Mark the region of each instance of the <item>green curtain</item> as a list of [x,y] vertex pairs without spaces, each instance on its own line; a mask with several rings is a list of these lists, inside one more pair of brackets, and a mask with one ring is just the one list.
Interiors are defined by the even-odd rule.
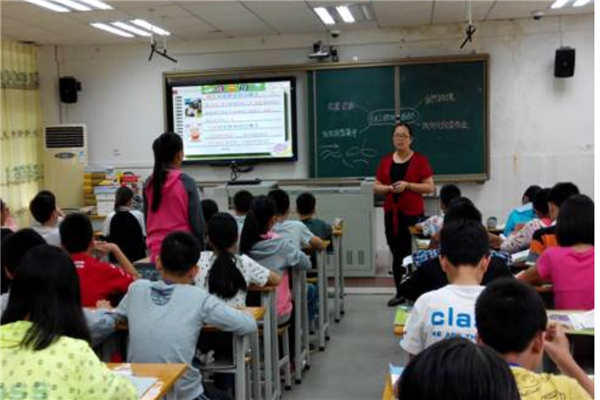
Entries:
[[0,168],[0,195],[10,208],[12,216],[20,227],[29,226],[30,216],[28,209],[28,203],[39,190],[43,182],[42,132],[43,120],[40,98],[38,68],[38,50],[35,46],[2,40],[1,45],[1,117],[2,134],[0,144],[1,151]]

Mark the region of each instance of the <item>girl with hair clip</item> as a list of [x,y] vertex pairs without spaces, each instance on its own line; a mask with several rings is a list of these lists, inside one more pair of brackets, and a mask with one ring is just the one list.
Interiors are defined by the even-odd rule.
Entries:
[[292,297],[290,289],[290,268],[298,268],[307,269],[311,267],[310,258],[289,241],[275,234],[271,230],[276,220],[276,207],[274,201],[266,196],[258,196],[253,201],[251,209],[246,218],[240,241],[240,252],[247,255],[257,262],[271,270],[282,274],[281,282],[277,287],[277,312],[279,324],[283,324],[289,320],[292,312]]
[[196,183],[191,177],[181,171],[181,167],[184,156],[183,149],[183,142],[180,136],[172,132],[164,132],[153,142],[154,162],[153,174],[149,177],[144,186],[144,208],[146,216],[147,236],[147,243],[153,263],[160,250],[161,244],[166,235],[175,231],[183,231],[192,233],[200,242],[203,249],[204,245],[204,238],[205,224],[201,208],[198,190]]
[[90,346],[90,335],[81,306],[79,282],[74,263],[62,249],[45,244],[31,248],[21,262],[11,288],[11,292],[6,310],[2,316],[0,331],[0,347],[3,363],[8,366],[1,369],[1,377],[3,398],[38,399],[85,399],[132,400],[137,399],[136,389],[123,377],[112,372],[98,358]]
[[246,255],[237,255],[238,227],[234,217],[226,213],[216,213],[208,223],[208,241],[214,250],[201,252],[199,263],[200,270],[195,280],[197,286],[206,288],[208,292],[218,297],[228,304],[234,307],[244,307],[246,303],[246,295],[248,286],[253,285],[261,286],[270,285],[278,285],[281,280],[281,276],[259,264]]

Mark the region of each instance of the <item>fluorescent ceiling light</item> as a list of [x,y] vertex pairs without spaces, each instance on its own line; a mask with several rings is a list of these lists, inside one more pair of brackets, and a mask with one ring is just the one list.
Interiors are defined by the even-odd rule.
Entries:
[[114,34],[120,36],[129,38],[133,38],[135,36],[131,34],[118,29],[104,23],[91,23],[90,25],[94,27]]
[[138,28],[132,26],[122,22],[112,22],[111,25],[115,26],[121,29],[132,33],[141,36],[149,37],[152,34],[148,32]]
[[78,1],[89,5],[97,9],[102,10],[111,10],[114,8],[113,7],[99,0],[78,0]]
[[93,10],[91,8],[87,6],[71,0],[54,0],[55,3],[59,3],[72,9],[78,11],[89,11]]
[[578,0],[572,5],[575,7],[579,7],[584,6],[590,2],[590,0]]
[[165,36],[169,36],[170,34],[171,33],[146,21],[141,19],[134,19],[136,20],[131,20],[130,22],[143,28],[151,32],[153,32],[159,35]]
[[345,23],[352,23],[356,22],[354,17],[347,6],[339,6],[335,8],[337,9],[337,11]]
[[557,9],[562,8],[565,4],[569,2],[569,0],[556,0],[551,6],[552,9]]
[[325,7],[318,7],[314,8],[314,10],[325,25],[334,25],[335,21],[331,15]]
[[45,0],[25,0],[25,1],[36,5],[42,7],[49,9],[56,12],[70,12],[71,10],[62,6],[55,4]]

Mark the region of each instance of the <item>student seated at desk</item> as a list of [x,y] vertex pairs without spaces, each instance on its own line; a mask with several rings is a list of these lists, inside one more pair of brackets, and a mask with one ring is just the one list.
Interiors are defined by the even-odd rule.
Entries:
[[248,286],[253,285],[259,286],[272,285],[278,285],[281,280],[280,275],[262,266],[246,255],[236,255],[236,244],[238,240],[237,224],[232,215],[225,213],[217,213],[208,221],[208,241],[214,251],[203,251],[200,256],[199,265],[199,272],[195,277],[196,286],[205,288],[208,292],[218,297],[226,303],[234,307],[244,307],[246,303],[246,295]]
[[[108,300],[116,303],[126,293],[129,286],[135,279],[139,278],[138,272],[116,244],[94,241],[92,225],[88,217],[83,214],[75,213],[67,216],[60,227],[62,245],[72,258],[76,266],[80,282],[82,303],[83,307],[94,307],[99,300]],[[105,254],[112,254],[118,262],[118,266],[98,260],[91,255],[95,251]]]
[[85,399],[130,400],[137,399],[136,389],[123,377],[112,372],[97,357],[90,347],[90,336],[80,304],[80,290],[75,266],[67,254],[59,248],[44,244],[31,248],[20,264],[12,285],[10,299],[1,320],[0,334],[0,345],[3,366],[1,370],[2,397],[28,400],[41,399]]
[[[2,267],[6,272],[8,284],[14,279],[17,272],[17,267],[30,249],[46,243],[44,239],[34,230],[28,228],[19,230],[6,240],[2,242]],[[109,337],[115,330],[114,320],[109,316],[107,310],[92,310],[85,308],[83,310],[87,325],[91,335],[92,345],[100,343]],[[9,302],[10,291],[0,295],[0,317],[4,312]]]
[[[556,324],[548,325],[547,314],[542,300],[532,287],[515,280],[500,280],[488,286],[481,294],[476,304],[476,321],[479,341],[500,353],[511,367],[519,388],[522,400],[541,400],[546,399],[577,400],[590,399],[594,394],[594,384],[574,360],[569,349],[569,343],[561,326]],[[560,376],[535,372],[541,365],[544,352],[550,357],[565,376]]]
[[523,225],[523,227],[517,231],[515,231],[507,238],[503,240],[500,246],[500,250],[507,252],[511,254],[519,252],[528,249],[531,243],[533,235],[537,230],[551,226],[552,220],[549,214],[548,199],[548,195],[551,189],[549,188],[544,188],[537,192],[533,200],[533,207],[536,217]]
[[[578,187],[572,183],[568,182],[560,182],[553,187],[548,194],[548,202],[549,216],[552,221],[556,221],[561,205],[570,197],[580,193]],[[536,261],[546,249],[557,246],[555,224],[546,228],[541,228],[534,232],[530,246],[530,250],[529,261]]]
[[457,185],[451,184],[445,184],[440,190],[440,205],[441,215],[435,215],[430,217],[422,223],[416,224],[422,228],[423,236],[430,237],[437,236],[442,229],[444,214],[452,201],[457,198],[461,197],[461,192]]
[[60,247],[61,243],[59,229],[61,212],[56,205],[56,199],[53,193],[45,190],[38,193],[31,201],[29,205],[29,208],[32,215],[37,224],[32,225],[32,228],[44,238],[48,244]]
[[[439,289],[448,284],[448,279],[442,268],[439,257],[440,255],[440,248],[429,250],[415,252],[412,257],[416,270],[407,278],[402,283],[400,287],[400,294],[404,298],[415,302],[421,295],[430,291]],[[445,223],[458,222],[466,220],[475,222],[482,226],[482,219],[481,214],[469,199],[463,198],[459,198],[452,202],[445,215]],[[490,263],[483,277],[482,284],[485,285],[496,279],[504,277],[513,278],[508,265],[511,257],[506,253],[495,251],[490,249]]]
[[296,208],[300,221],[306,225],[313,234],[324,240],[331,240],[332,232],[333,229],[331,225],[324,221],[318,218],[315,218],[316,210],[316,199],[311,193],[305,192],[298,196],[296,200]]
[[249,256],[263,266],[282,275],[281,283],[277,287],[277,312],[279,325],[289,321],[292,312],[292,296],[290,288],[290,268],[310,269],[310,261],[308,256],[286,239],[271,231],[276,221],[276,206],[272,198],[267,196],[258,196],[253,201],[252,207],[246,219],[240,242],[240,252]]
[[201,330],[204,325],[212,325],[224,331],[242,335],[256,331],[257,327],[255,320],[250,314],[230,307],[202,288],[193,285],[197,272],[201,246],[198,240],[188,232],[175,232],[166,236],[162,243],[160,254],[156,261],[157,268],[161,274],[162,280],[155,282],[140,279],[131,285],[128,292],[115,311],[116,318],[127,318],[129,330],[128,362],[145,363],[185,363],[187,368],[182,378],[175,384],[176,398],[182,400],[206,400],[213,399],[208,387],[203,386],[201,373],[194,357]]
[[553,285],[554,299],[557,310],[594,310],[594,203],[590,198],[584,195],[573,195],[561,206],[556,225],[556,236],[560,247],[554,247],[546,250],[538,260],[536,264],[516,277],[521,280],[531,283],[542,281],[550,281]]
[[483,289],[481,282],[490,262],[489,249],[486,230],[480,222],[464,220],[460,221],[445,222],[440,235],[441,239],[440,260],[442,267],[448,278],[449,284],[442,288],[422,295],[416,302],[406,324],[406,333],[400,343],[401,347],[412,356],[419,353],[431,345],[443,339],[454,336],[459,336],[474,341],[476,336],[474,312],[475,301]]
[[505,237],[509,237],[513,231],[518,230],[526,223],[536,217],[532,203],[536,194],[541,190],[541,186],[533,185],[528,187],[522,197],[522,206],[513,209],[508,216],[504,232],[503,231]]
[[292,220],[288,220],[290,209],[290,202],[289,195],[284,191],[280,189],[269,191],[269,197],[273,199],[276,207],[276,221],[272,229],[273,232],[291,241],[293,245],[300,249],[306,248],[319,249],[323,249],[323,242],[319,237],[313,234],[307,226],[300,221]]
[[238,225],[238,232],[242,232],[243,227],[246,216],[250,210],[253,199],[253,195],[249,191],[245,190],[241,190],[236,193],[233,198],[234,211],[235,215],[234,216]]
[[203,199],[201,202],[202,213],[206,223],[208,223],[212,217],[213,216],[219,212],[218,204],[213,200],[211,199]]
[[[114,211],[108,214],[103,224],[102,232],[109,242],[117,244],[129,260],[137,261],[146,257],[145,228],[144,214],[140,211],[132,208],[134,194],[132,190],[125,186],[121,186],[116,190],[115,198]],[[110,261],[117,262],[112,256]]]
[[519,394],[515,380],[506,362],[494,351],[483,346],[479,346],[463,338],[449,338],[436,343],[416,356],[406,367],[394,391],[398,400],[455,400],[459,399],[486,400],[520,400]]

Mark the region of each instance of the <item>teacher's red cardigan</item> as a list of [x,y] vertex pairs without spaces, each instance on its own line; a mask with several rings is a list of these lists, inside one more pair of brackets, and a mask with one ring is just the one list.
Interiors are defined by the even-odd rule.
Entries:
[[[386,194],[384,209],[385,212],[394,211],[394,226],[396,232],[397,226],[397,217],[396,212],[399,211],[410,216],[416,216],[424,214],[424,203],[422,195],[409,190],[406,190],[399,194],[396,203],[391,192]],[[405,176],[404,181],[412,183],[420,183],[434,174],[427,158],[420,153],[414,152]],[[393,152],[381,160],[376,173],[376,179],[381,183],[385,185],[392,185],[390,174],[391,167],[393,160]]]

